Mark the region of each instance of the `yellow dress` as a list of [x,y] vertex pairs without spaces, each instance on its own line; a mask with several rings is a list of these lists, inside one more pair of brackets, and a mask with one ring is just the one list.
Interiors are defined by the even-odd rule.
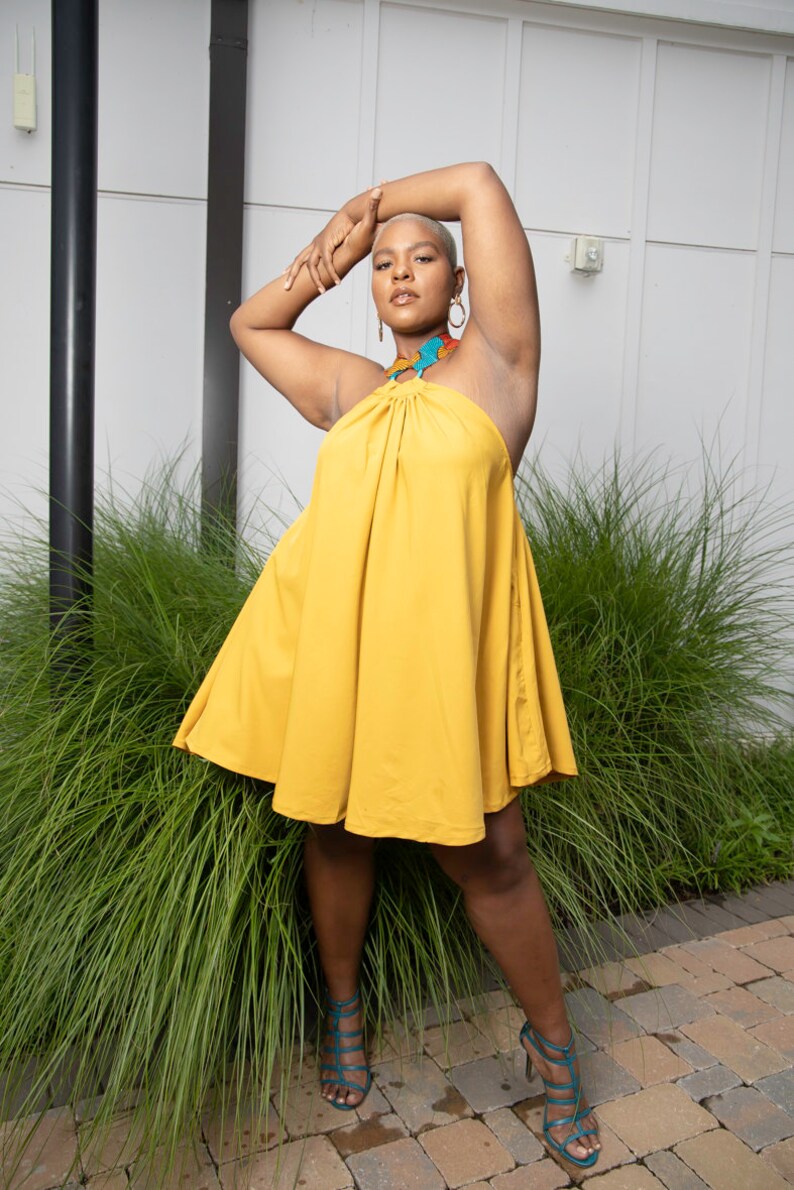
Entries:
[[511,464],[504,438],[489,415],[469,397],[418,376],[406,382],[389,381],[354,406],[327,432],[319,451],[310,502],[280,538],[185,715],[173,744],[236,772],[275,783],[272,808],[286,817],[317,823],[345,822],[346,830],[371,837],[391,836],[450,845],[472,844],[485,837],[483,814],[501,809],[525,786],[578,774],[536,574],[515,498]]

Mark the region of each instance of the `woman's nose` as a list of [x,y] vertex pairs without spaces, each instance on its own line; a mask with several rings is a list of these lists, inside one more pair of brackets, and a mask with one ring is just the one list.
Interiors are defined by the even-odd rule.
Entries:
[[393,269],[393,276],[398,279],[404,279],[411,274],[407,262],[403,261],[395,261]]

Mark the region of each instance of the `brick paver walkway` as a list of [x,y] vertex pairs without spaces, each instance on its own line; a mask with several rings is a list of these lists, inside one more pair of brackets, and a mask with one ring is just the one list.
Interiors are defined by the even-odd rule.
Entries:
[[[597,1166],[584,1172],[551,1156],[542,1140],[542,1086],[526,1082],[517,1037],[522,1015],[504,992],[492,991],[455,1007],[447,1034],[428,1010],[421,1037],[411,1028],[394,1033],[373,1057],[374,1086],[361,1110],[344,1114],[319,1099],[312,1060],[297,1070],[283,1117],[246,1131],[243,1148],[209,1115],[204,1121],[202,1146],[179,1176],[167,1180],[154,1169],[146,1175],[129,1162],[135,1146],[129,1135],[131,1116],[122,1114],[101,1150],[79,1149],[84,1109],[65,1106],[48,1113],[45,1144],[4,1190],[77,1190],[78,1182],[65,1183],[63,1172],[79,1150],[83,1185],[92,1189],[268,1190],[297,1186],[305,1190],[442,1190],[466,1186],[471,1190],[552,1190],[585,1182],[595,1190],[778,1190],[794,1183],[794,882],[765,887],[745,896],[692,902],[644,920],[625,919],[621,936],[606,926],[601,933],[613,959],[597,967],[574,964],[579,940],[564,938],[561,948],[573,973],[566,976],[568,1006],[576,1028],[586,1088],[600,1122],[603,1149]],[[18,1121],[4,1124],[6,1132],[24,1125]]]

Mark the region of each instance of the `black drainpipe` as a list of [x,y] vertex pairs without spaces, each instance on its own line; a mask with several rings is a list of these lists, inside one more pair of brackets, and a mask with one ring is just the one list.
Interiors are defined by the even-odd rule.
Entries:
[[52,0],[52,118],[50,368],[50,611],[53,628],[79,646],[87,622],[80,605],[91,592],[93,551],[95,277],[96,273],[98,0]]
[[229,330],[229,319],[241,298],[246,89],[248,0],[211,0],[209,136],[207,206],[202,463],[202,532],[204,544],[227,551],[232,546],[226,529],[236,522],[240,357]]

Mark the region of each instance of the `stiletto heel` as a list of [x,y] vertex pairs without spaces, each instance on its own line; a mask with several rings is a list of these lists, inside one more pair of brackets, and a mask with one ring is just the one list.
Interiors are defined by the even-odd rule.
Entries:
[[[371,1073],[366,1065],[343,1065],[340,1059],[340,1053],[360,1050],[366,1055],[363,1043],[363,1029],[353,1030],[343,1030],[339,1027],[341,1019],[354,1015],[359,1009],[360,996],[358,990],[349,1000],[337,1001],[331,998],[326,987],[325,994],[331,1019],[330,1028],[333,1043],[331,1047],[323,1046],[320,1053],[333,1055],[333,1062],[321,1063],[320,1070],[334,1071],[333,1077],[320,1075],[320,1084],[337,1084],[362,1095],[356,1104],[337,1102],[334,1098],[327,1101],[338,1110],[352,1110],[362,1103],[371,1086]],[[343,1072],[366,1071],[366,1079],[363,1086],[350,1081],[344,1077]],[[343,1038],[361,1037],[360,1041],[354,1044],[341,1045],[339,1040]]]
[[[544,1060],[553,1065],[566,1067],[570,1079],[568,1083],[556,1084],[541,1078],[547,1091],[543,1122],[543,1132],[548,1144],[565,1159],[582,1168],[592,1167],[598,1159],[599,1150],[595,1150],[585,1158],[578,1158],[567,1152],[567,1146],[573,1141],[581,1142],[587,1135],[598,1135],[595,1128],[582,1128],[580,1121],[591,1112],[589,1107],[580,1108],[581,1090],[581,1080],[574,1070],[575,1052],[573,1030],[569,1042],[564,1046],[559,1046],[546,1040],[527,1021],[522,1027],[519,1035],[521,1042],[525,1039]],[[548,1104],[568,1106],[574,1109],[573,1115],[550,1121],[548,1119]],[[569,1125],[574,1128],[561,1144],[551,1136],[551,1129]],[[530,1053],[526,1051],[526,1076],[529,1080],[532,1064]],[[561,1092],[571,1092],[570,1097],[559,1098],[549,1094],[550,1090]],[[553,1058],[545,1051],[544,1046],[562,1056]]]

